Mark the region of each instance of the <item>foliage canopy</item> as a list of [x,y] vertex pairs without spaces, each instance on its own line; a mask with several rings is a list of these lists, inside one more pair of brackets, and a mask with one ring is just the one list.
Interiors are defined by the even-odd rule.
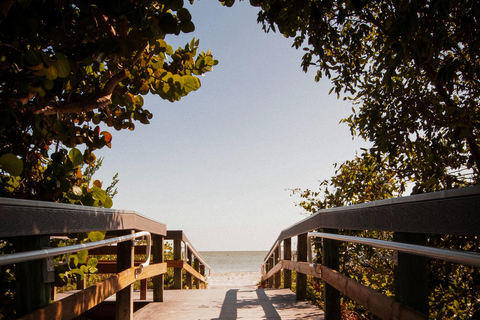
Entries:
[[316,81],[326,75],[334,84],[332,91],[356,102],[357,107],[352,116],[345,120],[350,126],[353,133],[373,142],[372,154],[387,154],[390,164],[402,178],[416,181],[415,193],[455,187],[468,183],[478,183],[480,179],[479,127],[480,71],[480,4],[474,0],[448,1],[381,1],[330,1],[308,0],[301,1],[279,0],[252,0],[251,4],[261,6],[258,20],[263,23],[265,30],[278,30],[287,37],[293,37],[293,47],[306,51],[301,64],[305,71],[312,67],[317,68]]
[[82,189],[83,180],[81,170],[82,165],[92,166],[95,162],[94,149],[111,146],[112,134],[100,128],[103,124],[118,130],[135,128],[134,120],[147,125],[153,114],[144,107],[143,95],[153,94],[173,103],[201,86],[197,76],[210,71],[217,63],[210,52],[198,52],[199,41],[194,39],[183,48],[173,49],[164,39],[166,35],[177,35],[195,30],[191,15],[184,5],[183,0],[96,1],[82,0],[63,1],[53,0],[19,0],[2,2],[0,9],[0,174],[1,196],[94,204],[101,198],[105,199],[105,192],[96,186]]

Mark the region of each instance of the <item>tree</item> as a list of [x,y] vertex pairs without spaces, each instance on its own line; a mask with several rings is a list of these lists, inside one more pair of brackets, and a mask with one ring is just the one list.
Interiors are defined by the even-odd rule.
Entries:
[[350,124],[351,132],[373,142],[372,154],[388,155],[389,166],[395,168],[402,179],[415,181],[415,192],[431,191],[480,182],[480,163],[479,140],[480,118],[479,110],[480,90],[480,3],[471,0],[453,1],[433,1],[429,0],[413,1],[371,1],[355,0],[351,1],[287,0],[251,0],[252,5],[262,6],[257,20],[262,23],[266,31],[277,29],[287,37],[294,37],[293,46],[305,50],[301,65],[305,71],[312,67],[317,68],[316,81],[325,76],[333,81],[332,91],[354,101],[356,108],[353,115],[344,121]]
[[[380,159],[366,151],[352,160],[345,161],[338,166],[334,176],[321,182],[319,191],[296,189],[292,190],[292,195],[300,195],[301,201],[297,204],[308,214],[312,214],[322,209],[338,207],[385,199],[399,196],[405,191],[403,183],[389,165],[389,161],[385,157]],[[480,305],[478,298],[480,283],[480,274],[478,268],[456,264],[440,260],[430,259],[428,264],[429,286],[429,317],[435,319],[477,319],[480,314]],[[363,284],[389,296],[394,296],[394,264],[391,251],[350,242],[340,242],[339,246],[340,260],[340,272]],[[427,246],[477,252],[480,250],[480,245],[478,237],[466,237],[446,235],[427,235]],[[370,230],[355,231],[351,230],[339,230],[340,234],[386,240],[392,241],[393,233]],[[342,304],[346,309],[342,312],[349,313],[356,313],[359,319],[368,319],[372,318],[364,308],[343,296]],[[309,299],[323,307],[323,295],[320,283],[310,285]],[[322,242],[315,242],[317,257],[321,256]]]
[[352,160],[348,160],[339,165],[335,164],[337,168],[333,177],[324,180],[320,182],[320,190],[318,191],[296,189],[292,190],[292,195],[299,195],[303,200],[297,205],[303,208],[308,214],[313,214],[320,210],[330,208],[363,203],[401,196],[405,189],[405,185],[396,176],[395,171],[388,167],[388,161],[385,159],[379,161],[376,157],[365,151],[360,156],[358,155]]
[[183,0],[94,1],[82,0],[63,1],[59,0],[19,0],[1,2],[0,9],[0,175],[1,196],[68,202],[73,202],[92,193],[88,188],[82,193],[78,188],[84,183],[81,170],[84,165],[93,166],[95,162],[94,150],[112,146],[112,133],[99,128],[107,126],[118,130],[135,128],[134,120],[147,125],[153,114],[143,106],[143,95],[153,94],[173,103],[201,86],[197,76],[212,70],[217,63],[210,52],[197,52],[199,43],[195,38],[183,48],[174,49],[163,40],[167,34],[176,35],[193,31],[194,27],[189,11],[183,6]]

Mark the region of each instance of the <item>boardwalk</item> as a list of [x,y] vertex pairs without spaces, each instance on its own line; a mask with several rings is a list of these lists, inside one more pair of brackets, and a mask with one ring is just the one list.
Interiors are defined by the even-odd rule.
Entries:
[[320,309],[305,302],[296,301],[295,296],[289,289],[257,289],[253,284],[226,284],[222,285],[214,285],[210,288],[205,290],[166,290],[164,303],[151,303],[134,313],[134,320],[164,319],[169,320],[190,320],[195,319],[207,320],[220,319],[224,320],[239,319],[319,319],[323,319],[323,313]]

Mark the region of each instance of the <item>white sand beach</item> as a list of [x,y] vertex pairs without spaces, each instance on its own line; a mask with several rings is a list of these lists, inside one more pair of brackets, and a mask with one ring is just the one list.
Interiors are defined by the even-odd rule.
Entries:
[[208,285],[208,288],[213,288],[211,289],[226,287],[234,288],[255,287],[260,282],[261,278],[261,272],[216,272],[211,274],[207,281]]

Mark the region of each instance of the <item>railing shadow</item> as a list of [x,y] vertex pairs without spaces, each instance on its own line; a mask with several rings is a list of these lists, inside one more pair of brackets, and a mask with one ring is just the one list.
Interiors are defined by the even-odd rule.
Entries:
[[257,306],[261,306],[264,312],[267,319],[280,320],[281,318],[274,306],[267,295],[263,289],[257,289],[256,291],[257,299],[243,299],[239,302],[237,302],[237,294],[240,289],[231,289],[226,292],[222,307],[220,313],[219,318],[214,320],[233,320],[237,319],[237,310],[243,308],[251,308]]

